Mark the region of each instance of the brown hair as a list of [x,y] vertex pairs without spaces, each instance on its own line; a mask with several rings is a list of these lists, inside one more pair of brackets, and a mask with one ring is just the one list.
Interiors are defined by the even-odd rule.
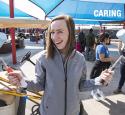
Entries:
[[[67,56],[71,53],[74,48],[75,42],[75,27],[73,19],[69,16],[67,15],[61,15],[59,16],[58,16],[52,19],[51,23],[57,20],[65,20],[69,33],[69,37],[68,41],[66,45],[66,56]],[[51,37],[51,24],[48,29],[47,38],[46,43],[47,57],[48,58],[53,58],[54,54],[54,49],[55,51],[54,47]]]
[[100,42],[104,42],[106,38],[107,40],[109,38],[109,34],[107,33],[100,33],[99,38]]

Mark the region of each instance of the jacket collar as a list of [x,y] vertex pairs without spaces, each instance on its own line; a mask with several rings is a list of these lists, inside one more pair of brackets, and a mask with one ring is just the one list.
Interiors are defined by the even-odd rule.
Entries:
[[[62,57],[63,54],[63,57],[65,58],[65,55],[63,53],[62,55],[61,53],[57,48],[54,44],[54,46],[55,54],[53,55],[56,55],[57,54],[61,56]],[[76,52],[76,49],[74,49],[68,56],[67,58],[66,56],[66,59],[68,59],[73,58]]]

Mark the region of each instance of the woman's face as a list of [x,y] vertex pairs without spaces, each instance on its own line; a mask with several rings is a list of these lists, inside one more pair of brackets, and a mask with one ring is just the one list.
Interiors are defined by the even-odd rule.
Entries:
[[56,47],[62,52],[65,52],[65,48],[69,37],[69,33],[65,20],[61,19],[63,20],[57,20],[52,22],[51,25],[51,38]]

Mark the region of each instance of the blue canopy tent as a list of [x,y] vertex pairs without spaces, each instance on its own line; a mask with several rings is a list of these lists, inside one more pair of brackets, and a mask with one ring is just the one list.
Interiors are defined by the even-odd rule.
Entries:
[[[45,18],[45,14],[43,10],[28,0],[24,0],[22,3],[22,0],[13,0],[14,2],[14,15],[15,17],[13,18],[34,18],[43,20]],[[0,9],[2,9],[0,13],[0,17],[4,16],[6,13],[6,17],[9,17],[10,16],[9,13],[10,10],[9,9],[10,4],[8,3],[12,0],[0,0]]]
[[[81,0],[44,0],[42,3],[41,0],[29,0],[31,1],[37,5],[45,11],[46,15],[46,17],[52,18],[53,17],[60,14],[67,14],[73,17],[75,21],[76,24],[95,24],[100,24],[105,23],[109,21],[123,21],[125,20],[124,13],[124,6],[123,2],[119,3],[114,3],[115,0],[110,0],[112,1],[111,3],[103,2],[94,2],[99,0],[95,0],[92,2],[93,0],[87,0],[89,1]],[[89,19],[91,21],[89,21],[85,19]],[[101,0],[101,1],[105,1],[103,0]],[[52,8],[51,6],[52,4]],[[55,4],[55,8],[54,6]]]
[[[53,17],[55,16],[63,13],[71,15],[73,18],[77,19],[81,19],[81,24],[86,21],[84,20],[83,21],[82,23],[82,20],[83,19],[87,19],[96,20],[95,22],[93,20],[93,23],[98,23],[96,21],[103,23],[103,22],[110,21],[123,21],[124,19],[124,4],[108,3],[102,3],[88,2],[78,1],[80,2],[76,1],[66,0],[61,4],[54,10],[50,13],[49,12],[48,17]],[[70,3],[70,7],[69,5]],[[65,5],[65,9],[64,7]],[[73,7],[75,8],[72,8]]]
[[[2,17],[4,17],[8,18],[10,15],[9,5],[5,3],[0,0],[0,17],[4,18]],[[32,16],[24,12],[23,12],[20,10],[16,8],[14,10],[14,16],[17,18],[23,18],[21,17],[26,18],[34,18]]]

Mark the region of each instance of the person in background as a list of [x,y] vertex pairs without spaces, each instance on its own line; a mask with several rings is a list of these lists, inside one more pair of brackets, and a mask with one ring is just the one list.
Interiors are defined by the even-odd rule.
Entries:
[[80,41],[77,35],[76,36],[75,49],[80,52],[82,51],[82,50],[81,46]]
[[93,31],[92,27],[89,31],[88,35],[86,37],[86,47],[91,48],[93,48],[95,43],[95,36],[93,32]]
[[[27,90],[31,90],[37,92],[42,90],[44,91],[44,95],[41,102],[39,110],[40,110],[40,115],[81,115],[80,110],[80,103],[81,101],[79,97],[79,91],[81,91],[92,90],[90,89],[99,85],[103,85],[104,85],[111,80],[113,73],[113,71],[109,70],[111,69],[103,71],[100,76],[94,79],[92,79],[86,80],[86,65],[84,57],[82,54],[74,49],[75,39],[75,25],[73,20],[70,16],[66,15],[61,15],[52,19],[52,20],[47,32],[46,50],[45,50],[41,52],[41,56],[37,59],[35,69],[35,79],[30,81],[26,81],[23,79],[24,77],[21,72],[17,70],[10,73],[9,74],[9,79],[10,83],[20,86],[21,82],[21,81],[25,82],[25,88],[27,88]],[[102,78],[105,81],[104,84],[101,83]]]
[[[93,31],[92,27],[89,31],[88,35],[86,37],[86,60],[91,61],[92,60],[96,60],[94,59],[90,59],[93,58],[95,56],[95,52],[94,48],[95,42],[95,36],[93,32]],[[94,55],[93,56],[93,54],[94,54]]]
[[[115,94],[123,93],[122,92],[122,88],[125,82],[125,59],[123,58],[122,57],[120,64],[120,75],[121,75],[117,89],[112,92]],[[120,47],[122,48],[119,48],[120,55],[123,55],[125,58],[125,45],[122,41],[122,43]],[[121,33],[119,37],[119,35],[117,36],[120,40],[121,37],[121,39],[125,39],[125,29],[119,31],[117,31]],[[117,34],[116,33],[116,35],[117,35]]]
[[34,35],[35,33],[35,39],[37,45],[38,43],[38,42],[40,39],[39,31],[37,30],[36,29]]
[[85,35],[83,31],[84,30],[81,30],[78,35],[79,42],[81,47],[81,52],[80,50],[81,53],[85,51],[85,46],[86,42]]
[[[106,45],[109,44],[109,34],[107,33],[101,33],[99,36],[100,43],[101,44],[97,45],[96,50],[96,60],[90,74],[90,78],[93,79],[100,75],[103,70],[108,69],[111,64],[111,61],[114,61],[114,58],[110,56],[109,51]],[[93,91],[92,89],[91,94],[95,100],[100,101],[100,97],[104,99],[105,99],[105,97],[103,93],[100,88],[99,88],[94,89],[93,87]]]

